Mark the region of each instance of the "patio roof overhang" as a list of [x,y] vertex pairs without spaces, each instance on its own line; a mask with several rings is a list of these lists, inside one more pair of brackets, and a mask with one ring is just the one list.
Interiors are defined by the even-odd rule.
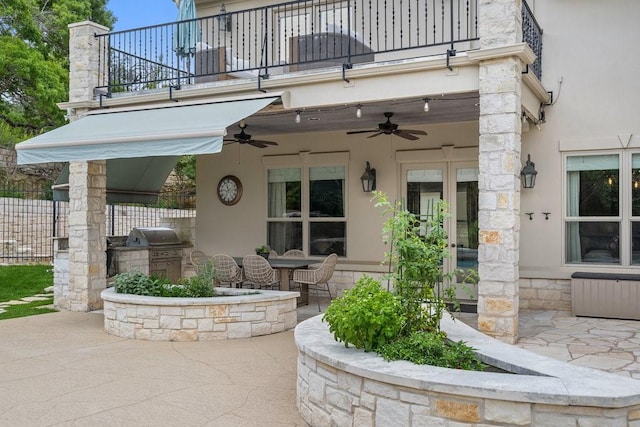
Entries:
[[[135,109],[130,108],[102,110],[89,113],[84,117],[59,128],[16,145],[18,164],[102,160],[107,160],[107,203],[122,202],[155,203],[158,192],[181,155],[204,154],[213,154],[221,151],[227,127],[261,110],[281,97],[285,93],[270,93],[244,96],[211,101],[202,101],[185,104],[175,102]],[[68,165],[54,184],[54,200],[68,200]]]

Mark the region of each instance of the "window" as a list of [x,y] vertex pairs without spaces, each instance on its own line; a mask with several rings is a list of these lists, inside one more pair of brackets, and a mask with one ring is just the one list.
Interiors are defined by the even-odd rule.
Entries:
[[268,190],[268,233],[267,240],[270,247],[280,254],[290,249],[300,249],[313,256],[326,255],[333,253],[346,257],[345,184],[345,166],[324,166],[322,167],[290,168],[268,169],[267,174]]
[[[640,203],[636,202],[638,190],[633,187],[631,175],[636,176],[640,165],[640,158],[635,154],[631,157],[638,164],[632,168],[624,167],[630,158],[620,154],[570,156],[566,157],[566,210],[565,229],[566,263],[588,263],[628,265],[633,243],[629,237],[629,233],[623,233],[628,227],[630,213],[623,210],[620,201],[620,195],[627,191],[633,191],[633,205],[638,205],[640,212]],[[636,228],[634,222],[631,228]]]

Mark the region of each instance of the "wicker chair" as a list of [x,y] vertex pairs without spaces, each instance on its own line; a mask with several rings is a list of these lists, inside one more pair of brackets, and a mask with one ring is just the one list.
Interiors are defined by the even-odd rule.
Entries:
[[236,287],[242,284],[243,280],[243,271],[231,256],[223,254],[218,254],[213,257],[213,261],[217,282],[218,280],[219,285],[227,285],[230,287]]
[[[327,256],[320,266],[314,269],[298,269],[294,270],[293,281],[296,284],[305,284],[309,285],[309,293],[314,292],[318,297],[317,299],[319,311],[321,311],[319,297],[319,292],[328,292],[330,302],[332,298],[328,282],[331,278],[334,272],[337,261],[337,254],[332,254]],[[319,285],[325,285],[322,287]]]
[[190,262],[196,269],[210,260],[210,257],[203,252],[199,250],[192,250],[189,256]]
[[278,252],[272,249],[269,253],[269,258],[278,258],[279,256]]
[[269,288],[280,287],[280,271],[272,268],[267,260],[258,255],[248,255],[244,257],[242,262],[245,279],[252,284],[254,288]]
[[282,257],[297,258],[305,258],[306,256],[304,252],[300,250],[296,249],[291,249],[283,253]]

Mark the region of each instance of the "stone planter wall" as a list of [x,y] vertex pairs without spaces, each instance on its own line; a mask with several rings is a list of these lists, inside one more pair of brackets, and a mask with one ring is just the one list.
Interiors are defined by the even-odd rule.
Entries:
[[493,426],[640,426],[640,382],[619,376],[572,365],[535,354],[488,337],[459,322],[443,319],[443,328],[454,341],[462,340],[478,350],[484,359],[501,368],[518,374],[465,371],[417,365],[404,361],[386,362],[376,354],[345,347],[334,340],[319,315],[299,324],[294,333],[299,352],[297,374],[297,406],[304,420],[312,426],[468,426],[472,425]]
[[104,304],[104,326],[107,333],[121,337],[145,340],[174,341],[189,341],[246,338],[277,333],[294,328],[297,322],[296,303],[299,292],[289,292],[261,290],[259,294],[246,295],[254,290],[242,289],[216,288],[218,293],[226,296],[207,298],[164,298],[115,293],[111,287],[101,293]]

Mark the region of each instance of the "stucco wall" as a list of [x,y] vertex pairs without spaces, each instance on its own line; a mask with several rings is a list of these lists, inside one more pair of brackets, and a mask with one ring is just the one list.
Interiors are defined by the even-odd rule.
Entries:
[[[617,141],[620,134],[640,135],[640,105],[637,101],[637,77],[640,70],[640,59],[635,55],[629,55],[630,49],[640,41],[636,20],[640,13],[640,2],[632,0],[618,0],[603,2],[536,0],[529,2],[537,20],[543,28],[543,72],[542,81],[547,90],[553,91],[554,104],[545,108],[546,121],[539,130],[533,124],[523,136],[522,154],[524,159],[529,152],[538,172],[535,189],[521,191],[521,221],[520,262],[521,277],[568,278],[571,272],[585,270],[622,272],[622,268],[584,265],[563,265],[563,231],[562,222],[564,205],[561,144],[570,141],[583,148],[593,143],[605,149],[604,140]],[[631,146],[640,147],[640,136],[632,136]],[[530,222],[523,212],[535,212]],[[543,212],[551,212],[546,221]]]

